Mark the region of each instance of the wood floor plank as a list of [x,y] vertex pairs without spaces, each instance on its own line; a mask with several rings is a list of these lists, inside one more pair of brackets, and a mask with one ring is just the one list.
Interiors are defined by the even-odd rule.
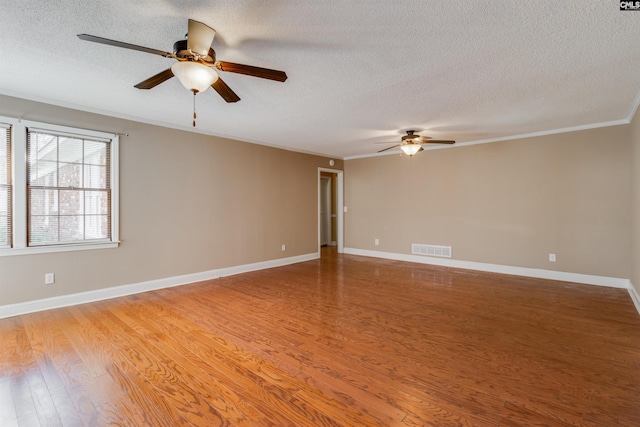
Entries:
[[13,353],[13,334],[15,330],[14,322],[8,320],[0,323],[0,420],[8,426],[18,426],[18,416],[16,409],[12,387],[13,380],[19,375],[15,365],[16,362]]
[[3,376],[0,379],[0,419],[4,424],[11,425],[18,425],[18,416],[16,412],[11,385],[11,381],[7,377]]
[[[125,385],[124,390],[134,401],[149,407],[148,416],[155,417],[154,424],[163,425],[170,425],[174,423],[187,424],[191,421],[193,414],[190,407],[171,384],[175,381],[166,370],[166,366],[159,362],[155,356],[147,352],[145,347],[138,344],[130,334],[132,330],[122,330],[108,310],[104,309],[98,312],[89,314],[89,318],[105,339],[105,349],[117,364],[108,367],[108,371],[118,384]],[[107,347],[108,342],[111,346]]]
[[[407,414],[386,404],[375,398],[375,404],[354,405],[353,397],[358,396],[361,402],[368,402],[372,400],[362,390],[342,381],[335,381],[335,377],[328,375],[320,369],[315,369],[313,377],[304,374],[304,364],[299,357],[290,359],[286,357],[283,359],[277,359],[280,363],[271,366],[278,366],[284,372],[288,372],[301,379],[307,384],[323,385],[322,389],[339,402],[356,406],[363,414],[367,414],[382,422],[390,422],[401,419]],[[262,337],[255,336],[247,341],[233,339],[238,337],[232,334],[225,334],[224,328],[214,327],[217,334],[237,344],[234,348],[234,352],[238,354],[243,352],[241,348],[249,349],[249,354],[258,355],[264,360],[271,362],[275,360],[270,357],[270,353],[280,351],[287,352],[286,347],[271,347],[268,342],[262,341]],[[210,337],[206,330],[200,329],[189,331],[195,335],[204,334],[202,341],[207,342],[215,338]],[[180,308],[186,310],[184,315],[193,314],[196,307],[187,305]],[[219,325],[225,322],[218,311],[215,317],[215,323]],[[341,383],[334,389],[328,388],[328,385],[337,382]],[[233,334],[238,334],[240,329],[237,324]],[[263,372],[270,367],[261,366],[260,371]],[[287,345],[292,344],[287,340]]]
[[419,426],[640,426],[640,317],[625,290],[591,286],[337,254],[329,247],[321,259],[126,297],[0,320],[0,422],[1,426],[78,425],[167,426],[182,425],[349,426],[394,425]]
[[[307,353],[314,355],[314,359],[318,362],[319,365],[327,365],[330,358],[335,354],[331,352],[331,346],[325,345],[318,346],[316,345],[311,345],[314,341],[308,340],[311,346],[308,350]],[[347,376],[351,370],[348,365],[359,366],[359,360],[355,359],[345,361],[347,362],[342,363],[334,358],[331,364],[337,367],[341,377]],[[385,368],[379,374],[379,384],[383,384],[388,377],[386,376],[390,374]],[[364,386],[368,379],[369,384],[373,383],[372,373],[370,370],[366,376],[366,380],[360,380],[360,385]],[[272,336],[274,332],[273,330],[269,330],[267,334],[268,336]],[[357,347],[357,346],[346,352],[350,355]],[[349,381],[353,383],[358,380],[352,378]],[[300,353],[303,347],[298,347],[299,353]],[[324,349],[328,349],[328,353],[324,352]],[[292,312],[289,312],[289,318],[290,318]],[[323,353],[322,360],[320,358]],[[460,392],[459,388],[456,392]],[[219,312],[216,314],[219,316]]]
[[[216,365],[218,370],[230,380],[235,382],[250,394],[245,397],[253,401],[257,397],[265,403],[262,410],[268,410],[264,406],[276,409],[276,414],[271,414],[271,418],[285,416],[288,421],[282,420],[278,424],[284,423],[294,425],[315,425],[316,421],[324,425],[346,425],[337,423],[332,418],[342,418],[344,414],[338,413],[331,417],[325,416],[315,408],[315,404],[309,404],[299,397],[308,386],[307,384],[288,376],[284,371],[280,371],[247,353],[218,336],[212,336],[200,330],[190,330],[195,345],[191,350],[195,353],[200,353],[201,357],[205,358],[207,353],[202,353],[202,349],[208,346],[220,363]],[[371,425],[371,420],[365,423],[354,418],[347,425]],[[314,403],[319,403],[327,399],[323,395],[315,393]],[[342,406],[338,401],[332,401],[331,406],[338,409]],[[297,398],[283,399],[287,394]],[[367,420],[363,413],[360,418]]]
[[[245,361],[246,355],[241,356],[242,350],[227,343],[221,336],[208,336],[203,340],[197,335],[200,330],[191,323],[185,323],[185,318],[171,318],[172,312],[165,312],[161,306],[154,306],[152,312],[162,315],[162,322],[158,324],[163,330],[162,336],[185,337],[188,341],[181,344],[190,351],[186,352],[188,360],[184,361],[185,367],[190,366],[190,371],[195,372],[199,371],[206,376],[213,376],[222,385],[237,385],[237,380],[234,380],[235,375],[227,375],[229,371],[216,367],[222,364],[215,362],[230,351],[232,359],[228,360],[222,359],[223,365],[236,365],[235,359],[241,357]],[[263,421],[265,424],[271,422],[277,425],[289,424],[293,422],[286,418],[281,418],[283,415],[281,411],[273,411],[271,405],[266,405],[251,392],[251,384],[240,384],[242,392],[237,396],[223,396],[229,403],[236,403],[244,409],[251,408],[251,414],[261,410],[267,418]],[[254,360],[261,365],[255,369],[261,372],[266,372],[266,365],[259,359]],[[215,359],[211,355],[213,351],[219,353]],[[216,348],[212,347],[212,343],[217,344]],[[269,378],[275,380],[276,375]],[[141,308],[141,313],[144,313],[144,308]],[[237,367],[230,370],[234,372]],[[202,349],[207,349],[203,353]],[[257,404],[258,408],[253,405]]]
[[27,332],[35,360],[37,361],[62,424],[74,426],[94,423],[99,417],[94,405],[83,386],[89,377],[86,367],[63,332],[70,317],[58,311],[46,311],[30,317],[24,318],[24,327]]
[[61,422],[45,380],[42,369],[37,360],[26,329],[23,322],[16,320],[20,327],[16,330],[14,352],[16,359],[15,366],[20,366],[22,376],[14,377],[17,381],[13,383],[14,399],[19,419],[22,425],[21,418],[26,417],[25,423],[35,422],[32,412],[37,415],[38,425],[45,426],[62,426]]
[[110,361],[104,367],[106,374],[86,384],[87,389],[95,402],[95,406],[101,417],[106,420],[108,424],[122,425],[169,426],[173,423],[184,419],[180,416],[173,420],[168,414],[169,410],[161,394],[154,392],[140,372],[131,365],[123,352],[128,348],[122,346],[117,337],[108,331],[105,335],[99,320],[105,303],[98,303],[89,307],[71,307],[67,310],[72,312],[75,318],[84,324],[83,333],[89,334],[86,339],[95,341],[108,356]]
[[[271,329],[267,335],[270,335],[272,333]],[[287,314],[292,314],[290,312]],[[441,345],[442,345],[442,344],[441,343]]]
[[[141,345],[141,341],[153,345],[152,351],[158,358],[158,364],[167,370],[165,375],[170,376],[172,384],[184,399],[184,403],[190,406],[189,411],[192,412],[191,421],[201,425],[208,424],[213,424],[212,418],[219,424],[224,424],[223,420],[228,420],[236,425],[247,424],[248,418],[237,410],[243,406],[238,398],[226,392],[225,399],[219,399],[217,395],[211,393],[212,385],[210,376],[206,372],[202,377],[196,375],[199,368],[188,359],[183,352],[176,352],[175,348],[185,349],[185,342],[176,342],[144,317],[144,311],[134,306],[128,305],[110,310],[125,324],[136,325],[136,330],[138,334],[136,345]],[[261,421],[261,414],[257,411],[252,411],[253,421]],[[177,336],[184,337],[184,333]]]

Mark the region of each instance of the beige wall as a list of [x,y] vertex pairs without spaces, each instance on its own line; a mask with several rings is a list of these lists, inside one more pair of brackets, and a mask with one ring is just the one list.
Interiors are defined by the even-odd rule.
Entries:
[[[345,219],[346,247],[410,255],[411,243],[453,246],[453,258],[459,260],[623,278],[630,278],[630,249],[631,206],[630,202],[631,164],[630,126],[611,127],[540,137],[424,152],[412,158],[396,155],[345,161],[345,205],[349,208]],[[548,253],[557,253],[557,263],[548,262]],[[380,246],[374,246],[374,238],[380,239]]]
[[636,112],[631,124],[631,137],[632,151],[631,160],[632,164],[631,191],[632,215],[631,240],[632,238],[631,261],[631,281],[637,292],[640,294],[640,200],[640,112]]
[[[116,249],[0,257],[0,306],[15,303],[204,271],[317,252],[318,226],[318,167],[329,167],[326,158],[107,117],[4,96],[0,96],[0,115],[104,131],[129,133],[120,139],[120,233],[122,244]],[[43,285],[46,272],[56,272],[56,284],[49,286]],[[342,168],[343,161],[336,160],[335,168]],[[281,244],[286,244],[286,252],[281,251]]]

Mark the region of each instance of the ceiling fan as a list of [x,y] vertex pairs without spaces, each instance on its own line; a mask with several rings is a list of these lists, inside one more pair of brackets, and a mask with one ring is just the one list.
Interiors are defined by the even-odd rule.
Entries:
[[[415,130],[406,130],[406,135],[402,136],[401,143],[392,146],[378,151],[380,153],[398,147],[408,156],[412,156],[425,149],[421,145],[426,143],[441,144],[453,144],[456,142],[452,140],[436,140],[418,135]],[[390,144],[390,142],[383,142],[377,144]]]
[[[184,87],[196,94],[204,91],[210,86],[228,103],[236,102],[240,100],[239,96],[220,78],[214,69],[222,71],[247,75],[282,82],[287,79],[286,73],[282,71],[216,60],[215,51],[210,47],[217,31],[203,23],[190,19],[188,19],[188,31],[186,40],[179,40],[174,43],[172,52],[168,52],[87,34],[76,35],[82,40],[159,55],[177,60],[171,67],[135,85],[139,89],[151,89],[176,75]],[[194,127],[195,125],[195,97],[194,99]]]

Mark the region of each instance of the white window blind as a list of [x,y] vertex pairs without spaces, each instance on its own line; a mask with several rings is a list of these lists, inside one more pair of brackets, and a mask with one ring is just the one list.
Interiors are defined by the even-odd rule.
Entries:
[[28,246],[111,241],[112,204],[111,181],[111,140],[106,140],[30,128],[27,131],[27,166]]
[[11,169],[11,127],[8,125],[0,124],[0,247],[10,247],[12,242],[12,192]]

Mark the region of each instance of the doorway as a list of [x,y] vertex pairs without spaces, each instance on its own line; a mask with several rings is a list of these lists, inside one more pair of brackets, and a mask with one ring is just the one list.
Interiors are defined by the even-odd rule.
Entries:
[[319,168],[318,175],[318,252],[321,253],[320,247],[325,246],[337,246],[338,253],[342,253],[344,248],[343,215],[343,171],[331,169]]
[[335,193],[334,189],[335,177],[326,172],[322,172],[320,180],[320,246],[336,246],[337,233],[336,220],[337,218],[335,210]]

